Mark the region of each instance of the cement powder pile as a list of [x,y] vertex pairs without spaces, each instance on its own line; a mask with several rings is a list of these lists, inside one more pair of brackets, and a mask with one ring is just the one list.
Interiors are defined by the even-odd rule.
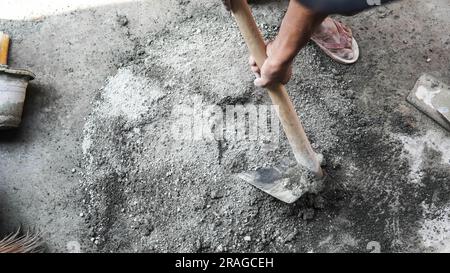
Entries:
[[443,208],[438,208],[433,206],[429,206],[424,204],[424,220],[420,233],[425,246],[432,249],[437,252],[444,253],[449,253],[450,251],[450,206],[447,206]]
[[85,170],[82,186],[86,225],[90,228],[86,236],[95,251],[177,252],[252,251],[284,252],[297,251],[365,251],[369,242],[380,242],[384,251],[427,249],[432,245],[422,243],[423,202],[428,203],[430,188],[436,193],[434,202],[448,203],[450,189],[448,165],[436,159],[442,156],[431,147],[425,150],[419,167],[424,174],[418,183],[410,183],[411,168],[408,158],[404,157],[403,143],[387,129],[403,128],[401,124],[389,123],[388,111],[369,109],[361,105],[358,95],[343,76],[348,70],[330,63],[315,47],[308,46],[297,59],[295,76],[288,87],[315,149],[327,156],[329,178],[325,191],[319,196],[307,195],[294,205],[283,204],[237,179],[235,174],[274,164],[283,158],[292,156],[285,138],[253,141],[235,140],[208,140],[182,141],[173,138],[173,125],[180,122],[180,116],[174,115],[174,109],[181,105],[193,106],[266,105],[271,104],[264,91],[252,87],[253,77],[248,71],[246,50],[237,31],[227,19],[210,13],[188,19],[178,26],[165,29],[153,35],[138,48],[142,54],[117,72],[99,92],[85,126],[83,146],[84,160],[82,164]]

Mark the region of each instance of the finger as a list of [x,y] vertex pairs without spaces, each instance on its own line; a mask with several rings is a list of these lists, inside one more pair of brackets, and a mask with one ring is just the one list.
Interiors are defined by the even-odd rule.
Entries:
[[268,86],[270,82],[265,78],[256,78],[254,82],[255,86],[260,87],[266,87]]
[[257,73],[259,74],[260,72],[260,68],[257,66],[251,66],[251,68],[252,72]]
[[273,41],[268,41],[264,42],[266,43],[266,51],[268,56],[270,56],[272,51],[272,47]]
[[253,58],[254,57],[250,55],[249,58],[249,65],[253,66],[257,66],[256,60]]

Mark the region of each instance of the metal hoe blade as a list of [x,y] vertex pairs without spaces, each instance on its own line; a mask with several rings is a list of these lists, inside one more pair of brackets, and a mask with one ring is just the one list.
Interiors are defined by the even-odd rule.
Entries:
[[300,166],[295,162],[290,162],[287,160],[283,160],[280,165],[270,168],[262,168],[255,171],[246,172],[238,174],[238,177],[242,179],[246,182],[282,201],[288,203],[293,203],[298,200],[301,196],[307,192],[311,192],[316,193],[320,191],[323,185],[322,181],[318,181],[311,173]]

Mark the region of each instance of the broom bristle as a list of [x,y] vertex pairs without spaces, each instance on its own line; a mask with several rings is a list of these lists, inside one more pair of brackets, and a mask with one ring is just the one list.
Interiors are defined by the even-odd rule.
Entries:
[[36,233],[28,231],[22,235],[20,229],[14,233],[7,236],[7,237],[0,241],[0,253],[38,253],[43,252],[43,242],[41,238],[40,233]]

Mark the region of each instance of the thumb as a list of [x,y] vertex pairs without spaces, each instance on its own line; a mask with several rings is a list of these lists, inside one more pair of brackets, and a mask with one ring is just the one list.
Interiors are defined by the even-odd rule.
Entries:
[[256,78],[254,82],[254,85],[258,87],[266,87],[268,84],[268,80],[264,78],[260,77],[262,78]]

